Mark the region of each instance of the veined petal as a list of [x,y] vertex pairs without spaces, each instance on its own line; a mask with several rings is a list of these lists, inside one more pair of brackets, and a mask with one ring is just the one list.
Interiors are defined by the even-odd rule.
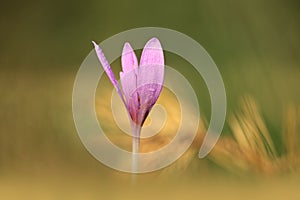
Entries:
[[139,103],[140,107],[137,119],[139,119],[136,121],[142,124],[153,106],[157,100],[161,92],[164,78],[164,69],[162,66],[158,65],[148,65],[150,66],[145,66],[140,68],[139,70],[137,82],[137,90]]
[[160,43],[158,39],[156,38],[151,38],[146,44],[142,52],[141,58],[140,61],[140,67],[146,66],[149,65],[153,65],[157,64],[161,66],[164,66],[164,56],[162,48]]
[[138,97],[136,90],[136,86],[137,78],[136,71],[137,70],[133,69],[131,71],[124,73],[126,72],[120,72],[120,78],[122,87],[126,100],[126,106],[129,113],[132,119],[136,118],[137,116],[137,112],[139,108],[139,104]]
[[113,85],[117,91],[123,102],[125,105],[125,103],[124,99],[123,94],[114,75],[108,62],[101,48],[93,41],[92,42],[94,45],[97,56],[103,68],[110,80]]
[[122,68],[124,73],[128,72],[138,67],[138,63],[137,58],[131,46],[128,42],[126,42],[123,48],[121,60],[122,62]]
[[137,85],[137,80],[138,62],[136,56],[132,48],[129,43],[125,43],[122,54],[122,66],[123,72],[120,72],[120,77],[122,88],[128,105],[129,101],[134,100],[132,98],[137,95],[132,95],[136,89]]
[[137,88],[138,98],[140,106],[137,119],[136,121],[142,125],[145,119],[153,106],[157,100],[161,91],[164,79],[164,57],[162,48],[160,43],[157,38],[153,38],[147,42],[143,50],[137,77]]

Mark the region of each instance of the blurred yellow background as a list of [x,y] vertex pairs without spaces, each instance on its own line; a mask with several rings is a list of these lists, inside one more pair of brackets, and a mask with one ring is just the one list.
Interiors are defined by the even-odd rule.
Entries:
[[[300,184],[299,178],[300,156],[299,150],[300,98],[299,90],[300,80],[300,3],[295,0],[278,0],[254,1],[238,0],[212,1],[189,0],[141,1],[136,0],[122,1],[57,1],[5,1],[1,3],[0,12],[0,93],[0,199],[177,199],[300,199],[298,188]],[[103,165],[91,156],[82,144],[76,131],[72,116],[72,89],[76,74],[82,61],[92,49],[91,40],[100,42],[113,35],[128,29],[147,26],[166,27],[186,34],[200,43],[212,57],[218,66],[224,80],[228,101],[228,117],[222,137],[215,149],[207,158],[200,160],[197,155],[210,115],[210,100],[205,84],[186,61],[170,53],[165,54],[166,64],[175,68],[187,77],[197,92],[202,118],[195,142],[184,156],[169,167],[153,173],[138,175],[135,184],[131,183],[131,175],[113,170]],[[102,81],[108,90],[98,88],[96,100],[97,109],[107,105],[101,95],[109,96],[112,88],[106,76]],[[144,144],[145,150],[155,148],[168,142],[168,137],[161,136]],[[118,130],[108,116],[112,113],[97,113],[99,121],[106,119],[107,130]],[[178,106],[172,95],[165,91],[158,101],[166,104]],[[127,141],[112,135],[111,140],[126,148]],[[111,64],[116,75],[120,69],[120,59]],[[179,112],[174,108],[170,121],[176,123]],[[172,132],[172,125],[169,129],[164,129],[165,134]]]

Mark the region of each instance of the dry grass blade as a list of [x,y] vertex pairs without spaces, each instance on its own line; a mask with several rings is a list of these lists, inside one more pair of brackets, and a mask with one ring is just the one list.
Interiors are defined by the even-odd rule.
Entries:
[[[238,119],[243,126],[244,130],[244,132],[243,132],[249,140],[253,140],[251,142],[253,149],[252,148],[253,151],[257,150],[260,155],[266,157],[270,157],[275,158],[277,154],[271,137],[262,118],[258,107],[256,103],[252,97],[247,96],[243,99],[242,104],[242,113],[238,115]],[[235,131],[234,128],[233,131]]]
[[288,166],[286,167],[290,169],[291,170],[295,170],[298,166],[299,168],[299,150],[298,146],[299,138],[299,120],[298,122],[300,115],[300,109],[296,110],[298,109],[293,105],[289,105],[284,114],[284,122],[282,134],[282,139],[284,143],[286,154],[286,162]]
[[298,139],[297,126],[297,118],[298,118],[295,107],[290,107],[288,110],[285,119],[286,129],[285,140],[286,151],[288,156],[282,155],[280,158],[277,152],[271,136],[267,128],[256,103],[251,97],[246,97],[242,100],[240,112],[230,115],[228,122],[232,131],[233,137],[223,136],[218,143],[211,154],[209,158],[219,165],[236,173],[247,172],[252,172],[262,174],[271,174],[282,173],[290,170],[289,166],[293,164],[293,166],[299,167],[299,151],[297,148]]

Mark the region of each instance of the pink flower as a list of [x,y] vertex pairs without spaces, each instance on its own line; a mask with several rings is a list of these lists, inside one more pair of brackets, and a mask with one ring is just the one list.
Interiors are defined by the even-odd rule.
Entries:
[[164,77],[164,54],[160,43],[157,38],[151,38],[146,44],[143,50],[139,64],[136,56],[130,44],[129,43],[125,43],[122,54],[122,71],[120,73],[120,77],[122,89],[120,87],[112,71],[110,66],[101,49],[95,42],[93,42],[98,58],[110,80],[116,89],[123,102],[127,109],[130,118],[132,131],[133,136],[139,138],[140,134],[140,130],[151,109],[159,97],[162,88]]

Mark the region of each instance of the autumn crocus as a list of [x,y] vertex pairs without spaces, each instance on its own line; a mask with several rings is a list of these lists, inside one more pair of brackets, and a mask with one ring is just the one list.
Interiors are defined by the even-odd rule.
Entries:
[[161,91],[164,78],[164,57],[161,45],[157,38],[152,38],[145,44],[139,63],[135,54],[129,42],[124,44],[121,60],[122,64],[122,70],[120,73],[120,77],[122,88],[121,89],[101,48],[93,41],[98,58],[110,80],[117,91],[123,102],[126,107],[130,121],[133,139],[132,147],[133,157],[133,171],[137,170],[137,155],[139,151],[139,141],[141,128],[151,109],[159,97]]

